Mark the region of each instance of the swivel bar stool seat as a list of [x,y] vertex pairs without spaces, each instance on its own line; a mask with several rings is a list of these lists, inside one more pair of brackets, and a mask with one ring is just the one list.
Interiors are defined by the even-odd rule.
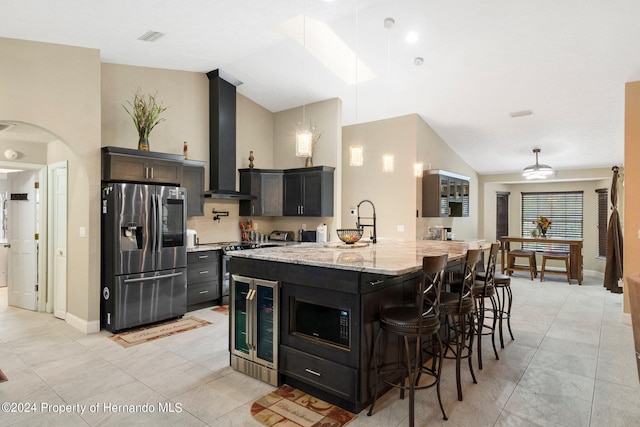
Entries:
[[[408,305],[385,307],[380,310],[380,327],[375,340],[373,356],[373,364],[376,374],[374,396],[368,415],[372,415],[377,398],[379,382],[382,381],[401,390],[400,396],[404,399],[404,391],[409,390],[409,425],[414,427],[415,390],[436,386],[438,401],[445,421],[447,417],[441,400],[440,387],[440,380],[442,364],[442,344],[439,336],[440,322],[439,312],[440,291],[448,254],[434,256],[425,256],[420,277],[416,284],[414,302]],[[378,364],[378,353],[382,332],[402,339],[403,344],[399,349],[402,354],[392,362],[381,365]],[[418,385],[422,373],[432,377],[433,381],[425,385]],[[426,353],[431,357],[431,366],[424,366]],[[410,347],[410,341],[415,345],[413,356]],[[424,351],[425,343],[430,350]],[[405,386],[405,375],[409,383]],[[400,375],[400,384],[396,383]]]

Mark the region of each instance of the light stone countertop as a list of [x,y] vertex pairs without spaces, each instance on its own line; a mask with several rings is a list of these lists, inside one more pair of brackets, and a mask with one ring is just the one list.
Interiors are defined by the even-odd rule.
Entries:
[[187,248],[187,252],[196,252],[214,250],[220,250],[224,247],[222,245],[214,244],[204,244],[200,245],[196,245],[196,246],[191,248]]
[[350,248],[341,242],[325,243],[301,243],[297,245],[230,252],[232,256],[261,260],[365,272],[389,275],[400,275],[421,269],[423,257],[429,255],[439,255],[445,252],[449,254],[449,260],[455,260],[465,257],[467,249],[472,248],[488,249],[491,244],[482,242],[442,241],[417,240],[413,241],[382,240],[375,244],[367,242],[361,246]]

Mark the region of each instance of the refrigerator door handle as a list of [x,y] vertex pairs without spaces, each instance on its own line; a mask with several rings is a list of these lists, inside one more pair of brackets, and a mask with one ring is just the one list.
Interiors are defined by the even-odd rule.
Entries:
[[161,252],[162,246],[162,199],[160,195],[155,195],[156,203],[156,209],[155,213],[156,217],[156,246],[155,251],[157,252],[158,260],[158,265],[160,264],[161,256],[162,256]]
[[[150,231],[149,231],[151,238],[151,251],[156,253],[156,244],[157,246],[156,237],[156,229],[157,215],[156,213],[157,211],[155,195],[150,197],[151,207],[151,212],[149,216],[150,222]],[[154,267],[155,269],[155,262]]]
[[148,277],[142,278],[126,279],[122,282],[127,283],[140,282],[149,281],[168,278],[181,276],[184,272],[176,272],[178,273],[174,273],[157,276]]

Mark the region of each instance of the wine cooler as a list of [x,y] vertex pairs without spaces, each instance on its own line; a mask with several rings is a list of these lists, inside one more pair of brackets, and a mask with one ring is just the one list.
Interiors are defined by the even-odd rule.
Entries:
[[277,363],[278,359],[278,314],[279,282],[247,277],[232,274],[230,286],[230,335],[231,367],[239,371],[275,386],[278,385]]

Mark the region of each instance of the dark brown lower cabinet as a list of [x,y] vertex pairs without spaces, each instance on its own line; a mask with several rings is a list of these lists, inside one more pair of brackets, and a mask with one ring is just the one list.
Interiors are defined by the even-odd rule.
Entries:
[[[396,305],[411,303],[415,297],[414,281],[419,272],[408,273],[400,276],[389,276],[352,271],[291,264],[237,257],[232,257],[230,263],[231,273],[281,282],[280,299],[279,374],[280,382],[296,387],[312,395],[356,413],[367,407],[371,402],[375,379],[371,359],[375,337],[379,329],[378,318],[380,308],[387,304]],[[386,338],[377,355],[383,362],[397,359],[399,341]]]
[[221,282],[220,278],[221,268],[221,250],[209,250],[207,251],[196,251],[187,253],[187,310],[190,311],[197,308],[201,308],[219,302],[221,295]]

